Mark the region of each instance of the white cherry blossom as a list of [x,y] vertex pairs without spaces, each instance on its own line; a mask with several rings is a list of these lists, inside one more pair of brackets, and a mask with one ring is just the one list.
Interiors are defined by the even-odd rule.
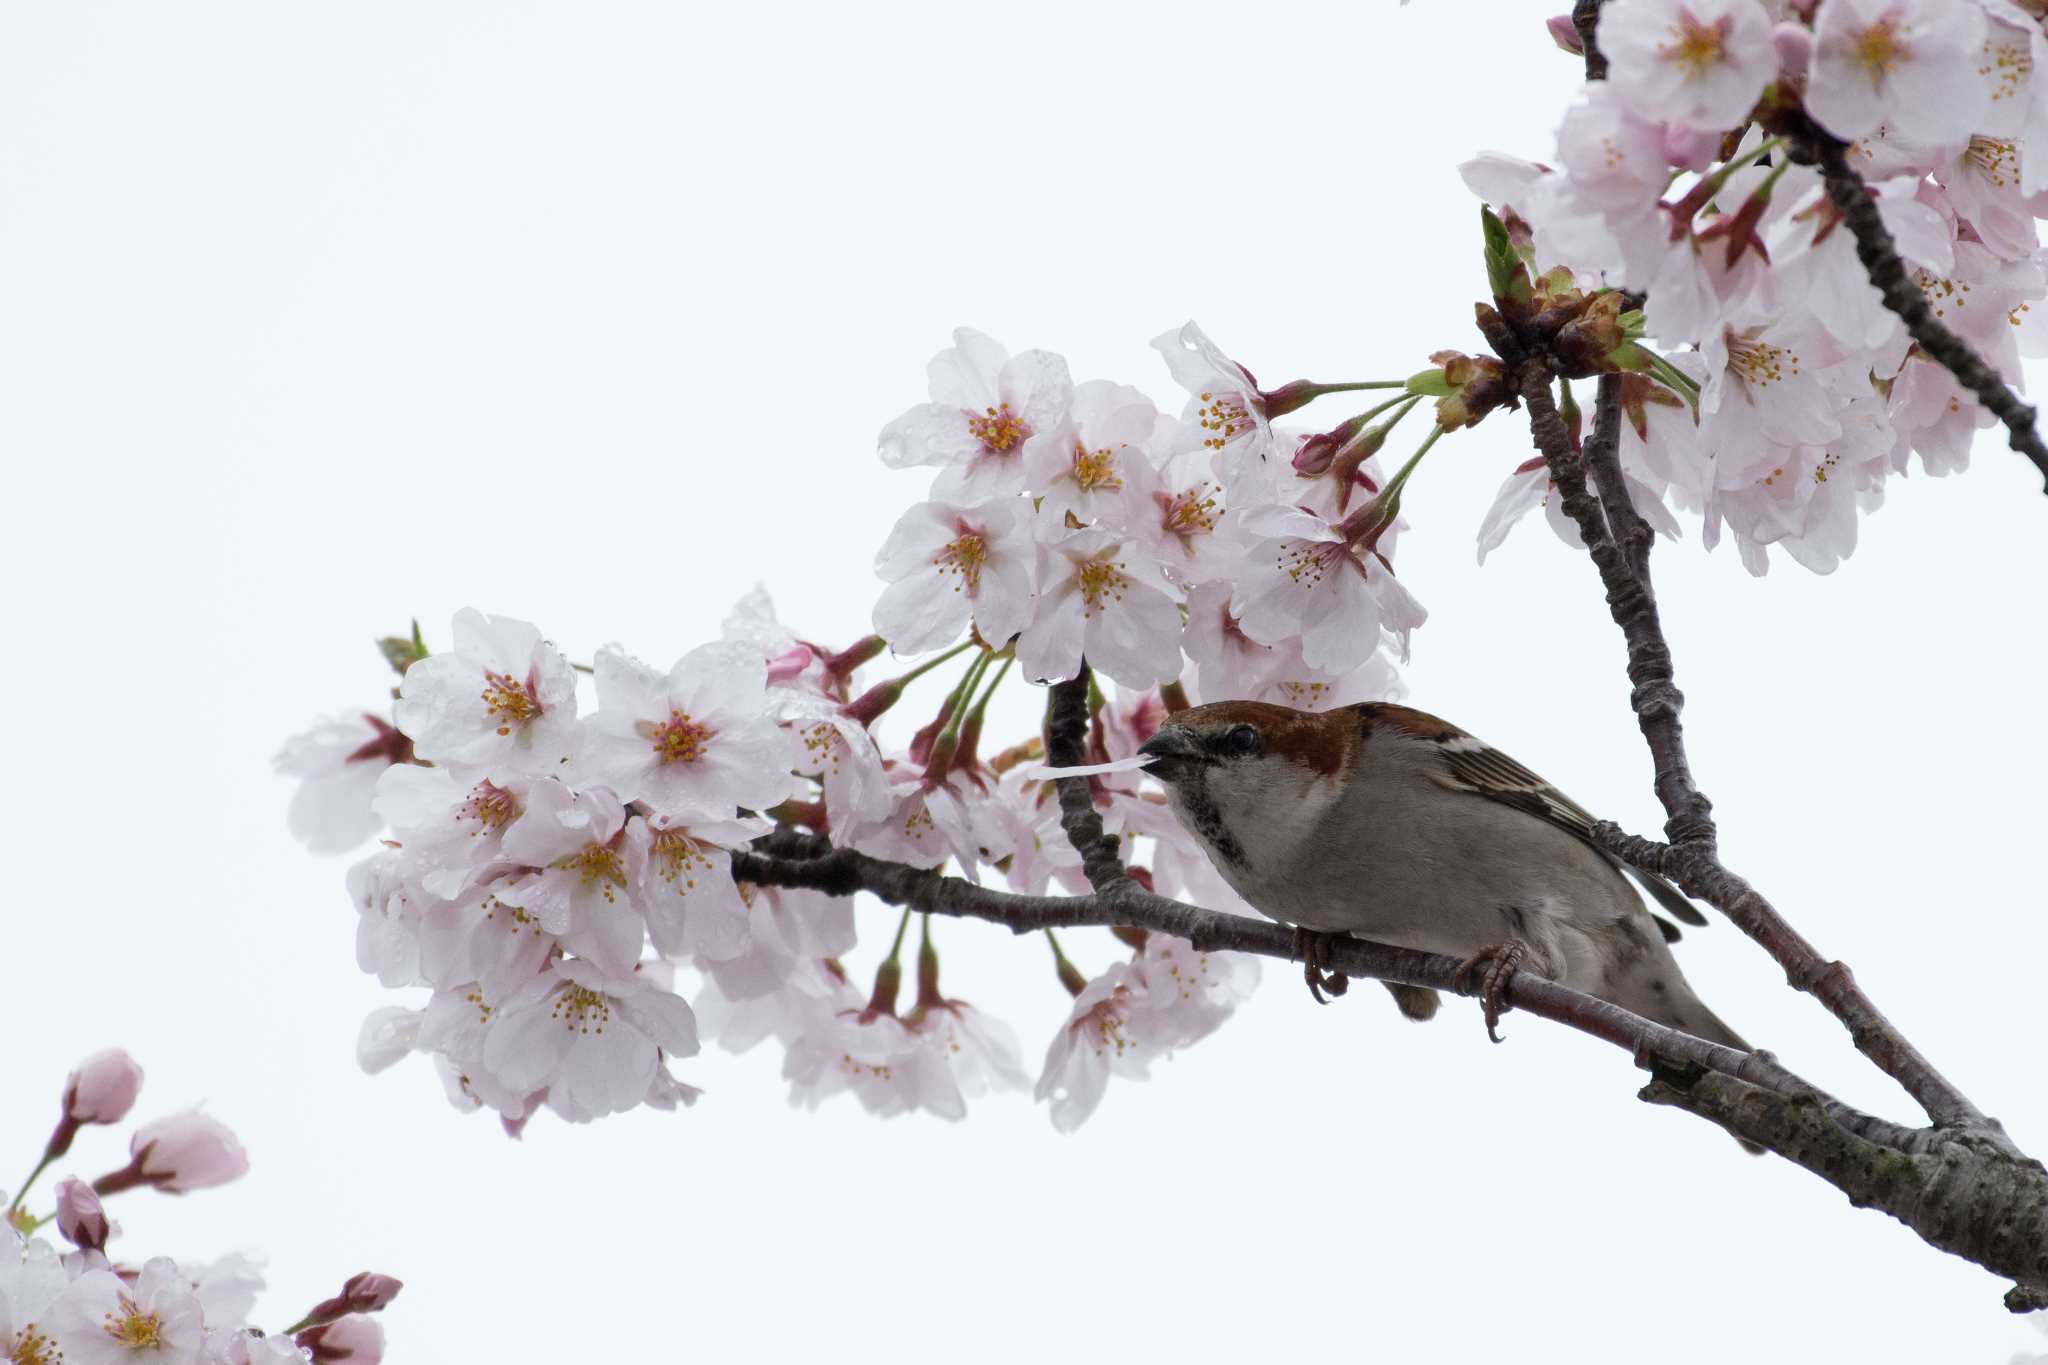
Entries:
[[876,557],[877,572],[888,585],[873,611],[874,627],[899,655],[922,652],[954,641],[970,620],[983,639],[1000,647],[1030,621],[1037,552],[1022,502],[1012,499],[972,507],[944,501],[922,502],[903,514]]
[[290,738],[272,761],[275,772],[300,779],[287,808],[289,831],[314,853],[335,853],[353,849],[377,832],[380,822],[370,807],[380,776],[394,765],[409,765],[413,747],[406,737],[373,713],[361,713],[322,719],[308,730]]
[[915,407],[885,427],[878,444],[883,462],[893,468],[930,464],[947,467],[934,493],[943,500],[969,504],[1021,493],[1025,487],[1025,454],[1034,440],[1049,435],[1065,415],[1073,389],[1064,358],[1050,352],[1034,350],[1011,356],[1001,344],[974,329],[962,328],[954,332],[955,345],[933,358],[928,368],[931,402]]
[[405,672],[395,713],[398,726],[411,740],[419,758],[504,772],[544,775],[555,771],[573,747],[576,714],[575,675],[567,660],[529,623],[507,617],[490,617],[470,607],[457,612],[453,622],[454,649],[416,661]]
[[493,889],[498,902],[524,910],[549,933],[560,937],[571,950],[591,956],[617,974],[628,973],[640,958],[646,930],[639,901],[646,846],[625,839],[626,814],[617,796],[603,787],[578,791],[552,779],[533,784],[524,816],[505,833],[505,855],[528,868],[524,875],[500,881]]
[[1262,537],[1251,547],[1231,603],[1245,635],[1258,642],[1277,643],[1299,637],[1304,662],[1319,670],[1341,674],[1359,666],[1379,647],[1382,630],[1396,638],[1405,656],[1407,637],[1427,613],[1374,552],[1361,552],[1346,542],[1344,533],[1324,519],[1298,509],[1275,507],[1254,512],[1246,519],[1246,534]]
[[1027,677],[1038,681],[1073,677],[1085,657],[1094,669],[1126,686],[1144,688],[1172,679],[1181,669],[1181,615],[1160,566],[1145,554],[1143,544],[1099,531],[1081,532],[1044,549],[1045,571],[1033,618],[1016,641],[1017,661]]
[[1884,125],[1909,142],[1938,146],[1965,143],[1990,111],[1992,90],[1976,77],[1984,58],[1986,20],[1983,11],[1969,0],[1824,0],[1816,14],[1812,57],[1804,102],[1807,112],[1829,132],[1847,141],[1864,137]]
[[1747,114],[1777,72],[1777,57],[1771,35],[1771,16],[1757,0],[1611,0],[1601,8],[1596,42],[1610,63],[1608,79],[1626,104],[1644,120],[1680,123],[1703,129],[1722,129],[1735,125]]
[[483,1046],[482,1061],[498,1082],[514,1092],[546,1090],[548,1107],[572,1122],[583,1122],[640,1105],[655,1085],[663,1057],[690,1057],[700,1049],[691,1007],[651,968],[612,974],[587,961],[560,961],[547,973],[496,1007]]
[[578,782],[603,783],[625,801],[640,800],[676,820],[731,818],[737,808],[767,809],[794,793],[794,745],[772,716],[764,662],[746,645],[718,641],[689,651],[664,675],[610,645],[598,651],[593,666],[599,708],[584,724],[575,772]]

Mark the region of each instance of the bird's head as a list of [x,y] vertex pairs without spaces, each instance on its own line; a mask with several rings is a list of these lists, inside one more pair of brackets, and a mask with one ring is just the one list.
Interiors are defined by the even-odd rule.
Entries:
[[1242,861],[1246,839],[1266,843],[1287,830],[1304,830],[1305,805],[1320,806],[1340,792],[1364,737],[1357,717],[1346,709],[1318,714],[1266,703],[1231,701],[1195,707],[1176,714],[1139,749],[1154,760],[1147,771],[1167,785],[1180,820],[1227,861]]

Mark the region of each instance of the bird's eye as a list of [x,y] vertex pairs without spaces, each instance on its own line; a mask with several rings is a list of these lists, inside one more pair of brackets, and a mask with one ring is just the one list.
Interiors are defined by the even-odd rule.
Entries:
[[1252,755],[1258,753],[1260,748],[1260,739],[1257,730],[1249,724],[1241,724],[1230,728],[1221,738],[1221,747],[1224,752],[1234,755]]

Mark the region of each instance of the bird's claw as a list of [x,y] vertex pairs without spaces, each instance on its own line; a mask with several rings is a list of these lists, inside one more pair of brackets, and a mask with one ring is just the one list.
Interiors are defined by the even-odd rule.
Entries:
[[[1477,994],[1481,999],[1489,1039],[1496,1044],[1503,1041],[1496,1028],[1501,1016],[1509,1008],[1504,999],[1506,988],[1529,951],[1527,943],[1513,938],[1485,947],[1461,962],[1454,975],[1453,984],[1461,994]],[[1480,974],[1478,990],[1473,989],[1474,974]]]
[[1311,994],[1318,1004],[1328,1004],[1330,996],[1342,996],[1348,989],[1348,975],[1325,967],[1331,935],[1297,926],[1294,930],[1294,947],[1304,964],[1304,976]]

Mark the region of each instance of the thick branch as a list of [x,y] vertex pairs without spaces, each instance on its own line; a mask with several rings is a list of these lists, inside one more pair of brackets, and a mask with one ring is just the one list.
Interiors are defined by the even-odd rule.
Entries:
[[[1744,1053],[1693,1037],[1524,972],[1508,983],[1507,1000],[1519,1010],[1564,1024],[1623,1047],[1653,1078],[1641,1097],[1686,1110],[1803,1166],[1843,1191],[1854,1204],[1889,1212],[1930,1243],[2017,1281],[2007,1301],[2017,1308],[2048,1302],[2048,1174],[1987,1131],[1908,1129],[1853,1109],[1783,1068],[1767,1053]],[[815,858],[783,859],[760,853],[734,854],[733,875],[743,881],[849,895],[859,891],[930,913],[990,920],[1021,934],[1049,928],[1127,925],[1186,939],[1203,951],[1230,950],[1298,962],[1301,948],[1292,932],[1280,924],[1210,911],[1150,893],[1127,877],[1090,896],[1031,896],[1009,893],[842,849]],[[1351,975],[1457,992],[1456,959],[1341,937],[1329,946],[1325,964]]]
[[2008,428],[2010,447],[2028,457],[2044,477],[2044,491],[2048,491],[2048,450],[2035,426],[2036,409],[2021,400],[1999,374],[1965,341],[1935,317],[1921,289],[1910,279],[1868,187],[1849,162],[1845,145],[1817,131],[1803,140],[1805,149],[1819,164],[1830,199],[1855,238],[1857,254],[1872,283],[1881,291],[1886,307],[1896,314],[1924,353],[1942,365]]

